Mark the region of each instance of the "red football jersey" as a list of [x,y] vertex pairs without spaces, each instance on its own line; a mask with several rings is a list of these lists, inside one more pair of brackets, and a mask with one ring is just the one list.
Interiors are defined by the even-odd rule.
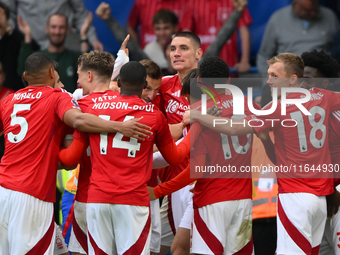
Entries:
[[178,75],[177,74],[172,76],[166,76],[162,78],[162,84],[159,90],[159,92],[162,96],[163,101],[165,110],[169,124],[176,124],[182,122],[183,117],[185,110],[189,108],[190,103],[186,100],[185,96],[181,96],[182,83],[181,85]]
[[340,112],[338,109],[337,111],[333,112],[330,118],[329,140],[329,145],[331,157],[331,161],[335,169],[333,176],[334,178],[334,185],[337,186],[340,182],[340,173],[339,169],[340,165]]
[[[215,132],[209,129],[204,129],[194,144],[190,157],[206,154],[206,162],[205,166],[224,167],[231,169],[231,171],[223,173],[204,174],[202,178],[198,179],[195,187],[193,201],[195,207],[202,207],[206,205],[224,201],[247,199],[252,197],[252,189],[251,172],[241,172],[241,167],[246,166],[250,167],[251,163],[252,143],[252,134],[237,136],[229,136]],[[221,95],[222,107],[222,112],[221,117],[231,118],[233,115],[233,95]],[[244,100],[245,104],[244,109],[245,115],[250,115],[252,114],[248,108],[247,103],[247,96]],[[213,99],[206,102],[208,108],[214,105]],[[257,104],[253,104],[256,109],[260,108]],[[197,166],[202,169],[203,166]],[[230,167],[234,167],[233,171]],[[196,176],[193,173],[192,177]]]
[[[83,203],[87,203],[88,192],[89,178],[90,180],[92,166],[90,158],[90,146],[84,151],[79,163],[80,165],[80,169],[78,182],[78,186],[76,196],[76,200]],[[111,100],[119,96],[119,92],[115,92],[108,90],[104,92],[93,92],[77,101],[82,111],[86,111],[87,108],[98,102],[101,102],[105,100]],[[88,146],[89,142],[88,139],[88,135],[78,131],[75,130],[74,137],[79,140],[83,140]]]
[[121,133],[99,134],[89,134],[91,151],[92,173],[90,178],[90,182],[88,196],[88,203],[110,203],[149,206],[149,200],[146,182],[150,179],[152,168],[153,145],[154,141],[159,148],[172,142],[172,139],[165,116],[152,104],[148,104],[136,96],[126,96],[122,95],[114,99],[96,103],[85,111],[107,120],[126,121],[133,118],[143,117],[142,123],[151,127],[153,134],[150,138],[142,142],[132,138],[124,137]]
[[140,45],[143,49],[149,42],[156,40],[156,35],[155,37],[152,21],[153,17],[159,9],[168,9],[174,12],[177,16],[180,21],[183,17],[184,8],[187,0],[157,0],[153,1],[145,0],[136,0],[133,6],[128,19],[129,23],[132,28],[137,29],[140,25]]
[[[333,92],[316,88],[309,89],[312,99],[302,105],[312,114],[307,116],[300,111],[294,103],[286,107],[286,115],[281,116],[281,104],[279,101],[276,109],[271,115],[251,117],[264,121],[263,127],[253,127],[257,133],[270,129],[274,123],[273,131],[275,139],[275,151],[277,162],[277,166],[284,166],[286,170],[281,170],[276,172],[278,179],[279,193],[287,193],[304,192],[322,196],[333,193],[333,182],[332,178],[333,174],[330,169],[331,165],[331,161],[328,138],[330,116],[332,112],[340,108],[340,95]],[[286,97],[290,99],[304,97],[304,95],[299,93],[291,93]],[[254,126],[260,126],[255,121],[250,124]],[[270,109],[271,103],[263,109]],[[323,172],[323,166],[327,166],[326,172]],[[268,121],[268,119],[276,119],[276,121]],[[252,118],[247,117],[248,120]]]
[[66,134],[67,126],[62,122],[64,114],[67,110],[78,107],[71,94],[62,89],[54,89],[50,87],[37,87],[29,86],[5,97],[0,106],[0,119],[1,117],[0,129],[4,130],[5,138],[5,153],[1,161],[0,168],[0,185],[6,188],[28,194],[42,200],[49,202],[55,202],[56,180],[56,174],[58,162],[58,154],[62,142]]
[[[172,76],[166,76],[162,78],[162,84],[159,90],[159,94],[161,95],[161,103],[163,103],[163,108],[165,109],[165,113],[167,118],[168,124],[177,124],[182,122],[185,111],[189,108],[190,104],[187,99],[183,96],[181,94],[182,85],[177,74]],[[169,166],[159,171],[160,178],[162,182],[169,180],[178,175],[188,164],[188,158],[184,160],[181,164],[175,167],[173,166]]]
[[[180,26],[184,29],[189,29],[200,37],[201,41],[201,47],[204,53],[210,44],[214,41],[217,34],[224,23],[229,17],[234,9],[232,0],[189,0],[187,3],[188,7],[184,10],[184,17],[181,21]],[[222,49],[220,56],[232,68],[238,61],[237,33],[234,33]],[[245,9],[238,23],[238,27],[250,25],[252,22],[248,9]]]

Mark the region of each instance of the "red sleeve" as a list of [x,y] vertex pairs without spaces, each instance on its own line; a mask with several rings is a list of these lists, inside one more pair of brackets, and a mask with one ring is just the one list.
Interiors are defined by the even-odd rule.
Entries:
[[243,13],[238,23],[238,27],[247,26],[248,26],[252,23],[252,19],[249,12],[247,8],[243,11]]
[[171,165],[176,166],[179,164],[189,155],[190,151],[190,138],[189,136],[190,130],[188,134],[178,146],[177,147],[173,140],[169,143],[168,144],[158,148],[165,160]]
[[138,7],[138,2],[140,1],[136,0],[131,10],[128,20],[129,25],[134,29],[136,29],[140,22],[139,15],[140,13],[140,9]]
[[59,89],[55,89],[55,94],[57,98],[55,106],[55,111],[59,118],[63,121],[64,114],[69,110],[72,109],[80,109],[75,99],[73,99],[72,95],[65,91],[64,93],[63,90]]
[[190,178],[190,170],[194,171],[194,166],[197,165],[205,165],[205,161],[206,155],[198,155],[200,156],[193,157],[186,168],[179,174],[174,178],[169,181],[166,182],[159,185],[154,188],[154,192],[157,198],[159,198],[163,196],[168,195],[186,186],[200,178],[198,175],[197,178]]
[[158,110],[158,117],[157,119],[158,127],[155,134],[155,142],[158,148],[162,147],[170,143],[174,142],[169,129],[169,126],[166,119],[164,115],[161,111]]
[[76,130],[75,130],[73,134],[73,137],[83,143],[84,143],[85,147],[88,147],[89,143],[89,138],[88,133],[83,132]]
[[58,156],[60,161],[64,164],[70,166],[76,165],[79,161],[82,155],[84,149],[86,148],[84,143],[81,141],[77,139],[74,139],[71,144],[70,147],[61,149]]

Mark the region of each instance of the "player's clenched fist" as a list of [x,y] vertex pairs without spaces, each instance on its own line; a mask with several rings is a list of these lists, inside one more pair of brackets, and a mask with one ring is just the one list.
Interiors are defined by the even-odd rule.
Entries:
[[98,7],[95,12],[98,17],[104,20],[109,18],[110,14],[111,14],[110,5],[104,2],[102,2]]
[[248,1],[246,0],[233,0],[233,4],[236,10],[237,9],[239,11],[243,11],[246,7],[248,5]]

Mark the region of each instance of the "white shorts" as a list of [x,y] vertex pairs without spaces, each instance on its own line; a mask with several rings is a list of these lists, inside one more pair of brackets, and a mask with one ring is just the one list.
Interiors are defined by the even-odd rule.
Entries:
[[0,255],[15,254],[53,254],[55,242],[55,233],[54,212],[53,203],[43,201],[24,193],[7,189],[0,186]]
[[340,255],[340,211],[338,211],[331,219],[327,219],[324,233],[320,247],[320,251],[319,254],[322,255],[331,255],[335,254],[336,255]]
[[[161,239],[161,245],[170,247],[172,243],[177,230],[180,225],[185,212],[190,204],[192,208],[192,200],[193,194],[189,190],[195,185],[189,185],[175,192],[168,196],[164,197],[162,205],[160,209],[161,221],[161,228],[162,232]],[[183,226],[188,225],[183,222]],[[188,226],[186,228],[190,229],[192,227]]]
[[[340,255],[340,211],[339,211],[330,219],[327,218],[326,223],[325,229],[320,247],[319,255]],[[336,187],[339,192],[340,190],[340,185]]]
[[115,204],[93,203],[87,203],[87,212],[88,240],[89,254],[116,254],[120,255],[125,254],[133,254],[150,255],[151,220],[150,211],[149,207],[143,206],[138,206]]
[[191,230],[191,227],[193,219],[193,212],[194,214],[193,205],[193,199],[191,198],[188,202],[187,207],[181,220],[179,226],[179,228],[183,228],[186,229]]
[[161,238],[161,229],[160,210],[159,201],[157,198],[156,200],[150,201],[151,222],[152,229],[151,234],[150,251],[154,253],[158,253],[160,252]]
[[194,219],[192,227],[191,254],[201,254],[212,255],[217,254],[224,255],[235,254],[250,255],[253,253],[252,232],[252,203],[251,199],[244,199],[240,200],[228,201],[211,204],[194,210]]
[[286,255],[309,254],[318,254],[323,233],[324,233],[326,219],[327,215],[326,200],[324,196],[318,196],[308,193],[286,193],[284,194],[279,194],[277,207],[278,205],[277,229],[278,233],[277,240],[277,249],[276,251],[277,255],[281,255],[288,254]]
[[60,226],[59,226],[55,223],[56,234],[54,250],[53,254],[56,255],[61,255],[68,252],[68,249],[63,236],[62,233]]
[[82,254],[87,254],[88,250],[87,239],[87,233],[86,212],[86,203],[75,201],[74,203],[74,207],[72,223],[72,227],[69,244],[69,251],[74,252],[76,252]]

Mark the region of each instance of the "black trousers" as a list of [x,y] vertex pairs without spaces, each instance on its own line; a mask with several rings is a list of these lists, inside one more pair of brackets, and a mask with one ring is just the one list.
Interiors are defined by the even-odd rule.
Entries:
[[277,232],[277,228],[276,217],[271,218],[257,219],[253,220],[253,239],[254,245],[255,255],[274,255],[276,250]]

